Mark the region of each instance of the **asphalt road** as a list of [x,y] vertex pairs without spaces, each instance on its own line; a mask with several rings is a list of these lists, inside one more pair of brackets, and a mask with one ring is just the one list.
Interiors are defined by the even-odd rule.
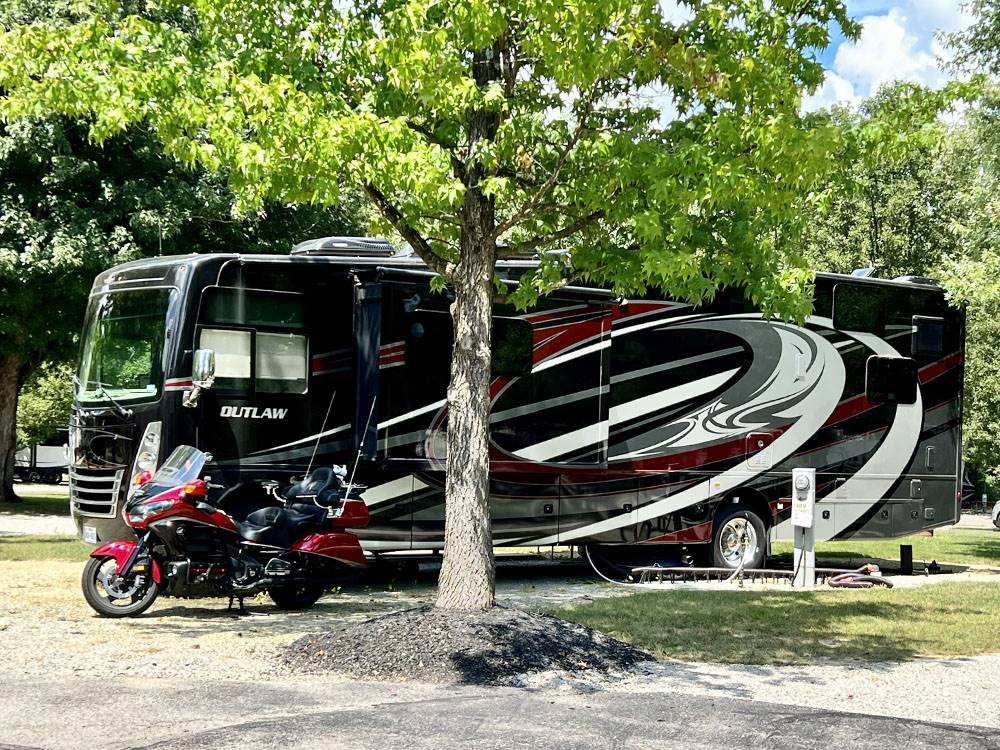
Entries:
[[719,747],[814,748],[1000,748],[1000,735],[995,730],[779,705],[767,702],[673,694],[622,695],[603,691],[584,693],[556,689],[532,690],[364,684],[322,681],[287,683],[216,683],[130,679],[117,684],[85,680],[17,681],[0,683],[0,749],[153,748],[160,750],[217,750],[292,747],[301,750],[344,748],[539,748],[715,748]]

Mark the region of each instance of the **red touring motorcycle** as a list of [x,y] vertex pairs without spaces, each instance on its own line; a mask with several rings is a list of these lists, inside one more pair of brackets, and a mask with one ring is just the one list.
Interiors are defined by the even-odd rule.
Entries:
[[323,466],[280,493],[277,482],[246,482],[227,490],[214,502],[209,499],[209,485],[199,476],[210,456],[190,446],[180,446],[125,504],[124,519],[136,532],[138,539],[107,543],[93,551],[82,575],[83,595],[90,606],[102,616],[119,617],[138,615],[150,607],[160,593],[177,597],[229,596],[231,603],[265,590],[280,609],[303,609],[312,606],[327,589],[367,564],[358,538],[344,529],[365,527],[369,519],[367,507],[358,496],[361,487],[348,488],[342,480],[343,471]]

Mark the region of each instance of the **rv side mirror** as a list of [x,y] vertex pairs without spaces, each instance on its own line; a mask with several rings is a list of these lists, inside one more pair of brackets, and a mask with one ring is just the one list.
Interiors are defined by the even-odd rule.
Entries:
[[193,385],[191,389],[185,392],[182,401],[183,406],[190,408],[197,406],[201,392],[213,387],[215,372],[215,351],[210,349],[199,349],[194,351],[192,366],[192,379]]
[[211,349],[197,349],[193,354],[192,380],[195,385],[203,389],[208,389],[212,387],[214,381],[215,371],[215,352]]

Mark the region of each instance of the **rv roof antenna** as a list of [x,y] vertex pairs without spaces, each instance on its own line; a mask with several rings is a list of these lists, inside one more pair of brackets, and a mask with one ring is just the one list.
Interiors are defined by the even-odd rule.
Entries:
[[377,398],[373,397],[370,410],[358,449],[358,450],[348,483],[347,490],[344,497],[349,497],[353,487],[355,475],[362,453],[364,441],[374,412],[375,405]]
[[314,446],[310,460],[307,466],[306,476],[309,476],[318,447],[324,436],[326,426],[332,407],[336,393],[336,389],[331,393],[331,397],[320,431],[316,437],[316,442]]

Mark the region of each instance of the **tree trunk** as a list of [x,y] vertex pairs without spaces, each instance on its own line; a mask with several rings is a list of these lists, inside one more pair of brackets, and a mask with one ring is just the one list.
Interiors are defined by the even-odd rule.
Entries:
[[19,358],[12,355],[0,355],[0,502],[16,502],[20,499],[15,495],[13,486],[14,470],[14,457],[16,449],[16,415],[19,392],[27,373],[27,365]]
[[[474,155],[480,142],[495,140],[501,117],[496,111],[481,110],[470,114],[469,151],[471,162],[462,176],[466,187],[461,214],[460,258],[449,280],[456,296],[451,308],[454,336],[448,398],[448,450],[446,474],[445,542],[437,603],[438,607],[471,611],[490,609],[495,604],[495,574],[489,506],[489,461],[488,446],[490,399],[493,280],[496,250],[493,234],[496,225],[495,202],[479,188],[485,171]],[[499,50],[496,46],[473,53],[473,76],[481,90],[500,77]]]
[[488,609],[493,606],[495,595],[495,576],[489,503],[489,459],[488,452],[490,357],[492,310],[492,253],[481,252],[480,257],[473,255],[463,261],[456,273],[452,285],[456,296],[451,308],[454,332],[454,340],[448,396],[448,452],[447,456],[445,542],[437,603],[439,607],[471,611]]

